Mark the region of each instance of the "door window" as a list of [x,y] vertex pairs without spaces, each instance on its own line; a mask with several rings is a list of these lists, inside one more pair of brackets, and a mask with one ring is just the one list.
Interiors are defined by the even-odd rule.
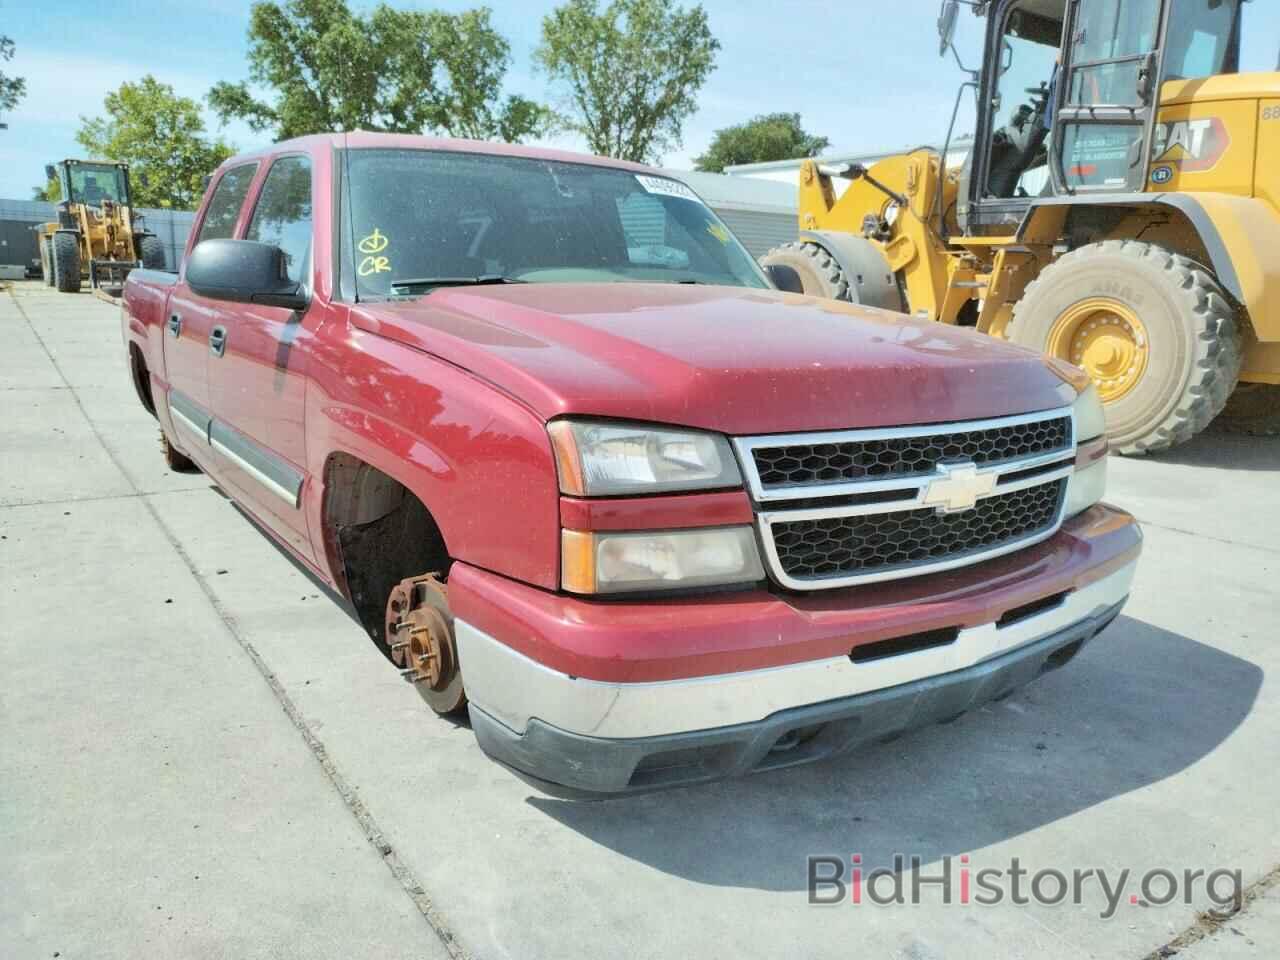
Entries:
[[1141,186],[1145,173],[1143,142],[1152,101],[1158,88],[1154,74],[1163,0],[1080,0],[1071,30],[1070,66],[1064,105],[1058,116],[1055,146],[1061,153],[1061,172],[1068,189],[1134,190]]
[[197,243],[210,239],[226,239],[232,237],[237,219],[258,166],[256,162],[231,168],[222,175],[209,202],[197,239]]
[[1040,194],[1047,182],[1047,156],[1043,146],[1048,134],[1047,113],[1050,89],[1059,55],[1062,26],[1061,17],[1032,12],[1032,7],[1058,14],[1051,4],[1022,4],[1014,7],[1008,16],[1001,42],[992,110],[992,138],[985,196],[1000,198],[1022,197]]
[[245,239],[276,245],[284,251],[287,273],[291,282],[302,283],[311,247],[312,232],[311,172],[309,158],[301,156],[279,158],[271,167],[263,185]]

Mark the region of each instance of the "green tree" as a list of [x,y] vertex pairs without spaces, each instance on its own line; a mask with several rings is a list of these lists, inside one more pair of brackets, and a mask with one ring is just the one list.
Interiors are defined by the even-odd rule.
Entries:
[[488,8],[458,12],[398,10],[381,3],[367,15],[354,15],[343,0],[286,0],[253,4],[249,34],[249,75],[254,84],[275,91],[272,104],[256,98],[246,83],[219,82],[211,90],[207,100],[222,119],[241,118],[256,130],[271,129],[279,140],[317,132],[363,130],[416,133],[431,130],[462,137],[513,141],[550,132],[555,117],[549,109],[521,96],[503,96],[501,86],[510,62],[510,45],[492,26]]
[[52,178],[42,187],[34,187],[32,199],[37,201],[56,202],[61,201],[61,187],[57,178]]
[[[0,111],[11,111],[25,94],[25,79],[18,77],[10,77],[0,71]],[[9,61],[13,59],[15,46],[11,38],[0,34],[0,60]]]
[[829,140],[825,137],[813,135],[803,130],[799,113],[775,113],[757,116],[744,123],[717,130],[706,152],[694,159],[695,168],[701,171],[722,172],[726,166],[750,163],[801,158],[814,156],[829,146]]
[[197,101],[176,95],[172,87],[147,74],[137,83],[126,82],[105,97],[103,116],[90,119],[82,116],[76,139],[92,158],[129,162],[133,205],[193,210],[203,194],[203,179],[235,151],[225,142],[208,138]]
[[709,30],[706,13],[699,4],[688,10],[675,7],[672,0],[614,0],[601,10],[597,0],[570,0],[543,19],[541,40],[534,59],[565,92],[574,114],[570,126],[583,135],[594,153],[638,162],[657,161],[666,149],[680,144],[682,125],[696,108],[695,96],[714,68],[715,55],[720,46]]

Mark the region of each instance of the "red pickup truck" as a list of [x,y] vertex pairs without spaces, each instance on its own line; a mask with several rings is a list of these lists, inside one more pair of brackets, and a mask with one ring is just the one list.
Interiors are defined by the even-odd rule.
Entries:
[[134,270],[123,293],[128,362],[142,403],[158,417],[171,465],[202,469],[304,567],[348,601],[376,644],[439,714],[466,710],[482,750],[546,790],[579,796],[639,791],[805,762],[960,714],[1067,662],[1117,615],[1128,593],[1142,537],[1132,517],[1103,503],[1106,446],[1100,402],[1077,371],[987,336],[778,290],[795,278],[764,274],[715,214],[684,184],[642,166],[523,147],[354,132],[303,138],[229,160],[213,176],[178,275]]

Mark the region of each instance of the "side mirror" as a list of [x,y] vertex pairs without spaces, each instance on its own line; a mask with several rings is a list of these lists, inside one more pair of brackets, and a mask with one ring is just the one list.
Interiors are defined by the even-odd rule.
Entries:
[[57,168],[52,164],[46,164],[44,169],[47,180],[53,180],[57,178]]
[[805,293],[802,281],[797,271],[793,268],[784,264],[769,264],[763,268],[776,289],[785,292],[801,294]]
[[947,0],[943,4],[937,23],[939,38],[939,55],[944,56],[951,47],[953,42],[959,11],[959,5],[957,0]]
[[274,245],[245,240],[215,239],[198,243],[187,260],[185,278],[192,291],[201,296],[216,300],[283,307],[295,310],[304,309],[310,300],[301,285],[288,279],[286,256],[283,250]]

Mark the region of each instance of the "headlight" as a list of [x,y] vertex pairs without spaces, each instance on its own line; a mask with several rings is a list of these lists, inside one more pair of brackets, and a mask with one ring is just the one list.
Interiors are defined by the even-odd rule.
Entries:
[[1105,494],[1106,484],[1106,459],[1105,455],[1090,465],[1077,469],[1068,480],[1064,513],[1064,520],[1079,514],[1101,500]]
[[1073,406],[1077,443],[1076,469],[1068,481],[1064,511],[1064,518],[1073,517],[1101,500],[1105,494],[1107,449],[1105,415],[1095,386],[1090,384],[1078,397]]
[[581,594],[589,594],[750,583],[764,578],[752,528],[744,526],[689,530],[634,533],[609,533],[562,530],[562,586],[565,591]]
[[561,492],[579,496],[605,496],[694,490],[741,486],[741,478],[728,441],[717,434],[625,424],[562,420],[551,423],[548,428],[555,453]]
[[1093,439],[1104,434],[1106,430],[1105,414],[1095,386],[1091,382],[1086,389],[1080,393],[1073,405],[1077,443]]

